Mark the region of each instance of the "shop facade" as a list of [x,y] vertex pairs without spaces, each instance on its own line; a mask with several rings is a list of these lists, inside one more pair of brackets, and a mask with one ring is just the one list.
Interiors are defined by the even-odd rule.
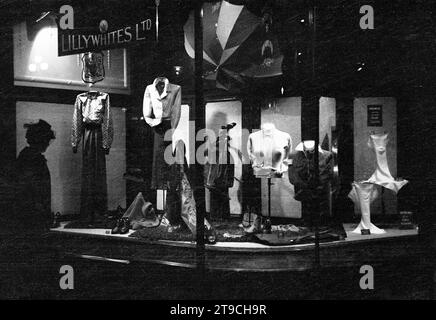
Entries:
[[[363,17],[358,2],[345,6],[304,1],[291,4],[284,1],[146,2],[90,4],[69,4],[53,1],[29,4],[23,19],[16,8],[10,18],[8,33],[2,34],[3,56],[8,65],[2,78],[3,168],[14,168],[15,159],[28,144],[26,125],[46,121],[57,136],[44,153],[51,179],[50,228],[44,235],[54,243],[63,243],[62,258],[154,265],[193,271],[199,274],[218,272],[273,274],[325,270],[337,267],[354,268],[367,264],[380,265],[398,260],[418,260],[431,275],[428,258],[435,220],[431,212],[433,183],[430,141],[435,135],[427,129],[436,113],[431,106],[433,72],[418,72],[428,64],[418,52],[429,35],[413,37],[394,30],[394,21],[389,19],[390,6],[375,6],[387,22],[383,29],[363,30],[357,21]],[[17,177],[4,174],[3,191]],[[5,192],[4,208],[17,197]]]

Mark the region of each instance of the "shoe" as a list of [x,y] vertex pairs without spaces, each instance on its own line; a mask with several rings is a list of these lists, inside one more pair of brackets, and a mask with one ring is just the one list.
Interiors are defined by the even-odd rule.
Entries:
[[180,231],[181,227],[181,225],[179,224],[175,225],[171,225],[167,227],[167,231],[168,233],[172,233],[175,232]]
[[121,220],[123,221],[121,227],[119,234],[120,232],[120,234],[124,234],[128,233],[131,226],[130,224],[130,220],[127,218],[122,218]]
[[261,230],[261,217],[255,214],[254,213],[253,218],[254,219],[248,227],[243,228],[245,233],[250,234],[259,233]]
[[263,228],[263,233],[265,233],[270,234],[271,232],[272,226],[271,221],[268,217],[265,221]]
[[205,226],[204,238],[205,236],[205,243],[210,244],[215,244],[216,242],[216,238],[217,238],[215,230],[213,228],[207,229]]
[[111,230],[111,234],[119,234],[123,224],[123,219],[121,218],[122,219],[118,219],[114,228]]
[[56,212],[56,214],[54,216],[53,222],[51,228],[56,228],[60,227],[60,219],[61,215],[60,212]]

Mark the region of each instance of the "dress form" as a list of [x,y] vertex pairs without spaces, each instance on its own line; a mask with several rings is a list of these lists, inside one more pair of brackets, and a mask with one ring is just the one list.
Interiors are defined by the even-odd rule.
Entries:
[[249,157],[252,163],[253,170],[256,177],[269,177],[280,176],[288,170],[288,160],[290,151],[292,148],[292,141],[290,136],[288,133],[278,130],[273,123],[265,123],[261,125],[261,130],[250,134],[247,145],[247,149]]
[[292,148],[292,142],[291,137],[288,133],[278,130],[273,123],[263,123],[260,130],[249,135],[247,145],[247,149],[249,157],[252,163],[254,174],[257,178],[267,178],[268,192],[268,217],[264,224],[264,232],[269,233],[271,232],[271,223],[270,219],[271,215],[271,178],[277,177],[281,177],[283,173],[288,170],[288,161],[290,152]]
[[367,181],[381,186],[391,190],[397,193],[402,187],[408,183],[408,181],[403,179],[395,179],[391,174],[388,166],[387,157],[386,147],[388,142],[388,133],[382,134],[371,134],[368,142],[368,146],[374,150],[376,155],[376,169],[372,176]]
[[95,215],[107,213],[107,196],[106,163],[105,155],[109,154],[110,149],[113,141],[113,125],[109,94],[93,89],[95,83],[104,79],[104,66],[102,62],[102,54],[94,53],[88,53],[83,56],[82,80],[88,84],[88,91],[80,94],[76,98],[73,115],[71,135],[71,141],[73,152],[77,153],[78,145],[82,142],[82,166],[81,189],[80,214],[82,218],[86,218],[91,225],[93,224]]
[[360,182],[352,182],[352,189],[348,196],[356,205],[360,207],[361,215],[361,220],[359,224],[352,232],[360,234],[362,229],[369,229],[372,234],[382,234],[386,232],[384,230],[377,227],[371,223],[370,214],[370,204],[377,198],[378,194],[377,190],[374,186],[374,184],[366,181]]

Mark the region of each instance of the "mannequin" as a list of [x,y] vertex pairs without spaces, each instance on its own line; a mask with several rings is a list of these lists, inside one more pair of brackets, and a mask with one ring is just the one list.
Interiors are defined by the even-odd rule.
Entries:
[[[234,185],[234,176],[235,168],[231,153],[229,152],[231,139],[228,133],[229,127],[227,126],[222,126],[215,143],[207,152],[208,156],[212,154],[214,155],[213,160],[209,160],[209,156],[204,168],[205,187],[209,189],[210,195],[210,215],[211,219],[216,219],[220,220],[230,218],[230,206],[229,189]],[[237,123],[232,123],[233,127]]]
[[292,141],[291,137],[288,133],[278,130],[273,123],[265,123],[261,125],[261,130],[250,134],[247,143],[247,149],[250,161],[251,161],[254,174],[257,178],[267,178],[268,192],[268,216],[263,226],[263,232],[267,233],[271,233],[271,187],[272,185],[271,178],[281,178],[283,173],[287,171],[290,151],[292,150]]
[[271,174],[278,176],[280,176],[288,170],[288,165],[290,150],[292,150],[292,141],[291,137],[288,133],[278,130],[273,123],[266,123],[261,125],[261,130],[250,134],[248,138],[247,147],[248,154],[251,161],[255,176],[267,176]]
[[362,229],[369,229],[372,234],[382,234],[386,232],[384,230],[377,227],[371,223],[370,216],[370,204],[377,198],[378,194],[377,190],[374,186],[374,184],[367,181],[360,182],[352,182],[352,189],[348,196],[360,209],[361,213],[361,221],[357,227],[357,228],[353,230],[353,233],[357,233],[360,234]]
[[319,161],[319,183],[315,182],[315,166],[314,159],[315,141],[311,140],[305,140],[298,144],[295,150],[297,151],[289,168],[288,174],[290,183],[294,185],[295,194],[294,197],[296,201],[301,201],[305,209],[302,218],[310,229],[313,223],[313,217],[318,215],[318,209],[315,205],[316,201],[319,201],[319,215],[324,222],[328,224],[330,210],[329,205],[330,183],[333,178],[333,157],[331,152],[323,150],[318,145]]
[[[105,214],[107,210],[106,160],[105,155],[109,154],[113,139],[113,127],[109,96],[107,93],[91,90],[93,84],[98,81],[102,81],[102,67],[100,59],[87,59],[83,66],[84,70],[82,73],[87,75],[85,82],[89,82],[89,91],[78,95],[75,102],[72,122],[71,143],[75,154],[82,139],[82,173],[80,214],[82,219],[87,219],[90,224],[94,223],[95,214]],[[93,57],[93,53],[85,54],[86,57]]]
[[147,86],[145,90],[143,104],[143,114],[146,122],[154,131],[154,142],[153,161],[152,180],[151,187],[154,189],[167,190],[171,178],[169,175],[169,166],[164,158],[165,151],[172,141],[165,141],[165,133],[169,130],[176,128],[180,119],[181,109],[181,87],[177,85],[169,83],[167,78],[160,76],[155,79],[152,84]]
[[382,134],[371,134],[368,142],[368,146],[374,150],[376,155],[376,169],[372,176],[368,179],[368,183],[369,182],[382,186],[395,192],[396,193],[405,185],[409,182],[406,180],[400,179],[396,180],[391,174],[388,165],[387,159],[386,148],[388,141],[388,133],[384,133]]

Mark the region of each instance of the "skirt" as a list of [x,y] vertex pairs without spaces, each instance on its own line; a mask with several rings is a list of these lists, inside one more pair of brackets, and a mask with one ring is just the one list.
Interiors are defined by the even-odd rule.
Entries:
[[103,143],[101,125],[91,124],[85,124],[83,137],[82,166],[81,200],[80,214],[82,218],[93,218],[95,214],[105,214],[107,211],[107,193],[106,170],[105,152],[103,148]]

